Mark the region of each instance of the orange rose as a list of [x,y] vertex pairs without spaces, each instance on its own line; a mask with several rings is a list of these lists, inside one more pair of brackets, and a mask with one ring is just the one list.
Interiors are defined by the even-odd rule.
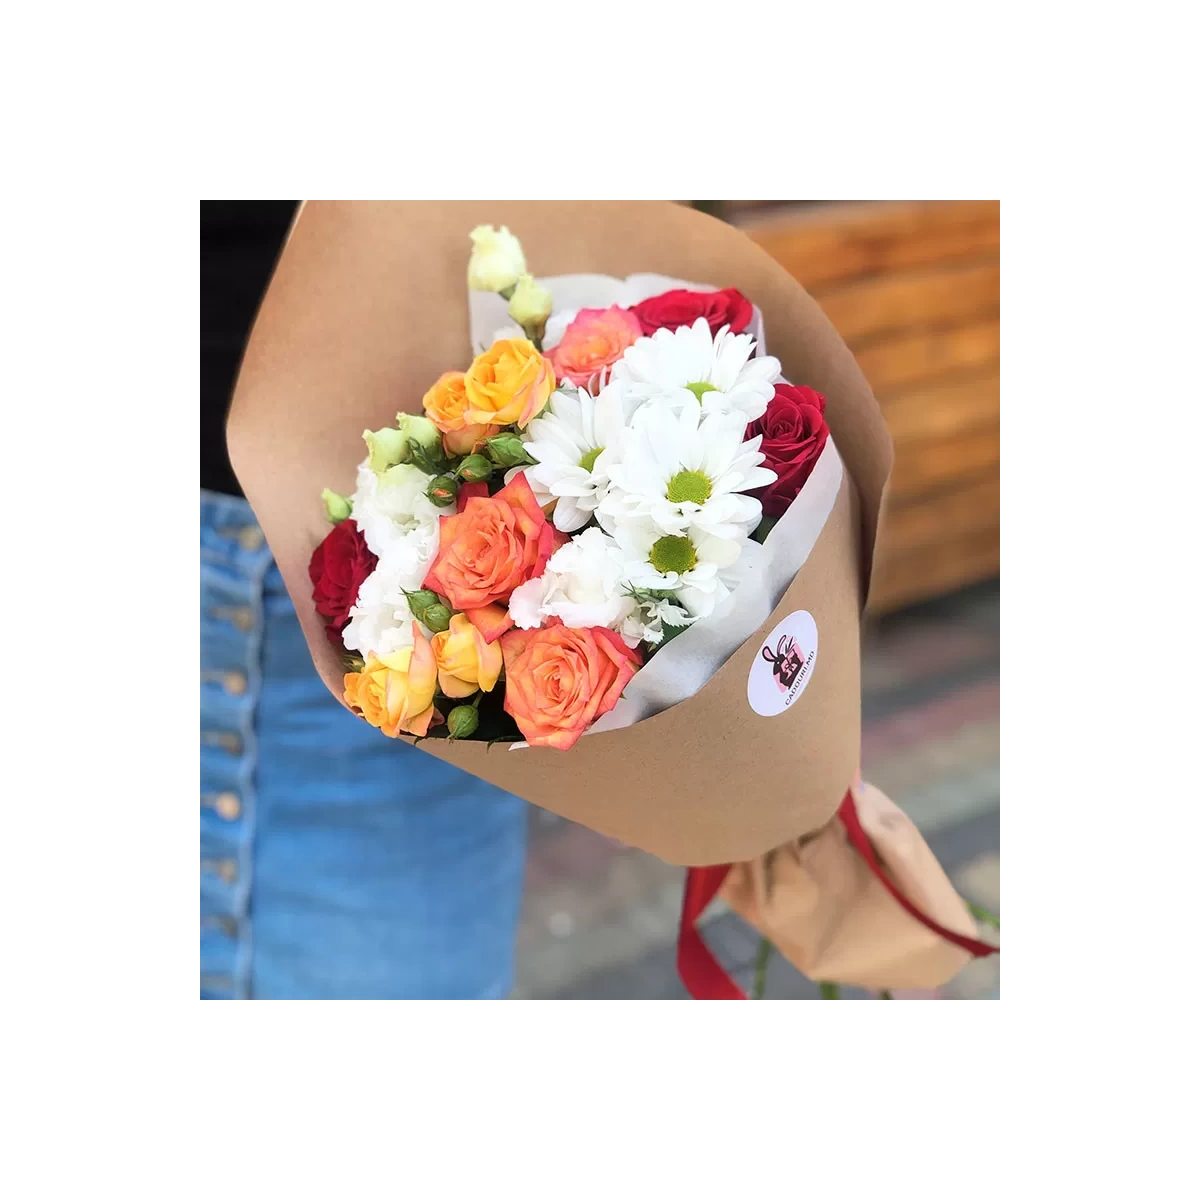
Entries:
[[548,523],[523,472],[493,496],[471,496],[458,514],[441,517],[439,532],[439,551],[422,585],[446,597],[453,609],[464,610],[490,644],[514,623],[502,606],[517,586],[542,574],[549,556],[568,538]]
[[433,650],[415,620],[413,626],[414,645],[381,657],[369,654],[362,672],[344,675],[344,699],[371,724],[391,738],[402,732],[424,736],[431,725],[441,723],[442,717],[433,707],[437,670]]
[[505,710],[513,717],[529,744],[568,750],[598,718],[613,709],[622,691],[641,664],[641,656],[612,631],[602,627],[579,629],[558,625],[535,630],[511,630],[501,638],[506,677]]
[[448,698],[459,699],[470,696],[479,690],[490,692],[495,686],[503,664],[502,650],[498,644],[489,644],[465,614],[459,613],[451,617],[448,630],[436,633],[431,642],[441,690]]
[[542,411],[556,385],[555,372],[550,364],[527,339],[516,338],[496,341],[490,349],[475,358],[464,379],[467,404],[465,419],[470,424],[516,425],[523,427]]
[[582,309],[564,332],[562,339],[548,354],[557,377],[582,387],[588,387],[599,372],[618,361],[626,349],[642,336],[641,325],[634,312],[615,306],[605,309]]
[[423,407],[426,414],[443,434],[443,446],[447,454],[457,456],[472,453],[485,438],[500,432],[500,425],[481,425],[467,420],[468,400],[464,384],[466,376],[463,372],[450,371],[443,374],[423,397]]

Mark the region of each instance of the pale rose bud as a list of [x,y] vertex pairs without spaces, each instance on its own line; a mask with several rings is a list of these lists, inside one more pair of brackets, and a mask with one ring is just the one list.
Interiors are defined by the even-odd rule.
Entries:
[[452,475],[441,475],[431,480],[426,492],[427,496],[432,503],[441,507],[448,507],[455,504],[458,491],[458,484]]
[[477,710],[472,705],[460,705],[450,710],[447,719],[447,723],[449,735],[452,739],[456,739],[468,737],[478,729],[479,721]]
[[424,609],[424,616],[420,618],[429,629],[435,633],[446,631],[449,627],[450,621],[453,614],[445,604],[436,603]]
[[321,496],[328,520],[333,524],[337,524],[349,517],[351,512],[351,505],[349,499],[327,488],[322,491]]
[[376,431],[364,430],[363,437],[368,449],[370,468],[378,474],[393,466],[406,462],[409,456],[408,441],[397,428],[384,428]]
[[509,303],[508,311],[510,316],[528,332],[531,328],[544,332],[545,323],[552,310],[552,298],[549,290],[538,284],[529,274],[521,274]]
[[458,475],[464,482],[471,483],[483,482],[489,479],[493,469],[492,464],[485,456],[478,454],[473,454],[463,459],[458,468]]
[[534,461],[528,454],[520,437],[513,433],[504,433],[485,439],[485,450],[492,461],[502,469],[531,463]]
[[415,441],[421,449],[427,452],[441,451],[441,432],[429,418],[408,413],[398,413],[396,419],[398,431],[407,444]]
[[493,226],[480,225],[471,231],[470,236],[474,245],[468,267],[468,286],[475,290],[507,293],[527,269],[520,241],[503,225],[498,232]]

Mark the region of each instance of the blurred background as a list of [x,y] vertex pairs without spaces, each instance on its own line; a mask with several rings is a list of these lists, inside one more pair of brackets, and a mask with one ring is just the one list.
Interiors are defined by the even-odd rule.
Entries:
[[[896,464],[864,649],[863,772],[914,818],[963,895],[999,912],[999,202],[990,201],[835,202],[695,201],[694,205],[742,228],[817,298],[858,359],[879,400],[895,441]],[[684,871],[532,807],[530,849],[519,943],[516,998],[684,998],[673,961]],[[744,987],[749,987],[758,935],[716,902],[704,919],[705,938]],[[996,998],[1000,992],[997,956],[968,966],[937,998]],[[818,988],[775,955],[767,972],[767,998],[818,998]]]

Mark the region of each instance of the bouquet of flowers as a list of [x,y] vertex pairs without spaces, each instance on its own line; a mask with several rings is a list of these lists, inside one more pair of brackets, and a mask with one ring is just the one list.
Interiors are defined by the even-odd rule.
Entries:
[[566,750],[615,707],[635,675],[658,651],[698,622],[720,622],[757,566],[768,533],[804,488],[828,441],[823,395],[782,381],[779,361],[761,353],[761,339],[748,331],[755,309],[735,288],[716,292],[672,288],[634,304],[553,312],[551,293],[526,274],[519,242],[506,230],[476,229],[473,283],[514,279],[499,290],[516,325],[498,330],[465,371],[446,371],[423,396],[424,416],[399,413],[394,426],[364,433],[366,448],[353,497],[323,494],[333,528],[309,565],[318,609],[347,654],[346,701],[386,735],[515,742]]
[[[429,381],[419,413],[401,410],[392,426],[367,431],[353,495],[323,494],[332,530],[311,557],[315,605],[345,656],[345,702],[386,736],[405,739],[543,807],[675,862],[730,872],[728,899],[794,954],[800,969],[820,969],[809,950],[827,950],[846,901],[835,869],[821,886],[830,908],[816,937],[777,928],[778,898],[763,878],[768,859],[830,824],[857,773],[859,744],[859,614],[885,475],[850,480],[826,422],[826,396],[783,378],[781,362],[766,353],[763,315],[742,292],[658,275],[531,277],[519,241],[505,228],[475,228],[468,274],[474,358]],[[910,945],[891,947],[882,973],[873,958],[840,978],[902,984],[958,969],[962,952],[933,954],[908,931]],[[916,875],[942,930],[970,920],[931,856]],[[715,892],[714,874],[690,873],[690,920]],[[887,442],[877,410],[867,410],[853,438]]]

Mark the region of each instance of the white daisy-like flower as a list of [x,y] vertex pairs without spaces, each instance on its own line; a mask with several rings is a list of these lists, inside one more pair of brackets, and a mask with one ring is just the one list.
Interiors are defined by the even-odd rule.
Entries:
[[698,402],[705,413],[739,411],[749,422],[762,416],[773,396],[775,383],[780,379],[780,362],[772,356],[752,358],[755,341],[750,334],[734,334],[725,326],[714,337],[706,320],[699,317],[691,327],[682,326],[673,331],[659,329],[650,337],[637,340],[613,367],[613,378],[627,381],[635,398],[665,397],[677,410]]
[[413,616],[405,595],[405,590],[415,590],[410,581],[399,572],[390,569],[383,559],[362,583],[355,604],[350,611],[350,619],[341,634],[346,649],[359,652],[365,658],[368,654],[385,655],[413,644],[412,627]]
[[605,527],[627,517],[649,517],[662,532],[679,535],[693,529],[718,538],[738,540],[748,535],[761,520],[761,501],[742,493],[773,483],[777,474],[762,466],[761,436],[745,441],[746,419],[736,412],[718,412],[702,418],[700,406],[694,402],[679,410],[656,399],[639,408],[617,445],[604,456],[609,485],[598,507],[598,518]]
[[369,548],[387,568],[388,574],[400,580],[410,591],[419,588],[437,551],[440,511],[425,495],[431,477],[410,464],[394,465],[378,477],[365,460],[358,468],[356,490],[352,498],[352,517],[362,532]]
[[587,524],[608,487],[607,450],[621,435],[636,404],[620,384],[608,384],[595,398],[582,388],[564,388],[553,393],[544,412],[527,427],[524,437],[527,453],[537,461],[535,465],[522,468],[539,502],[544,506],[556,500],[552,518],[555,527],[564,532],[574,532]]
[[612,533],[625,558],[626,575],[632,587],[644,592],[666,592],[694,618],[706,617],[729,596],[751,567],[763,547],[747,538],[740,540],[715,537],[695,527],[682,535],[664,533],[649,517],[623,519],[615,524]]

